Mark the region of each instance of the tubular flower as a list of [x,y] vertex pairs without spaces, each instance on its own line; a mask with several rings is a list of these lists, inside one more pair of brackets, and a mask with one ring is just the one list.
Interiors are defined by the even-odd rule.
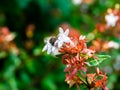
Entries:
[[8,28],[6,27],[0,27],[0,43],[8,42],[12,41],[15,37],[15,34],[10,32]]
[[119,49],[120,47],[120,46],[117,42],[113,41],[109,41],[105,40],[107,41],[101,39],[97,39],[92,41],[93,46],[91,47],[94,47],[96,51],[96,52],[103,51],[109,51],[111,49]]
[[64,43],[68,43],[73,44],[71,40],[68,36],[69,32],[69,29],[67,29],[64,33],[64,31],[60,26],[59,31],[58,38],[55,43],[58,47],[59,49]]
[[58,49],[59,48],[55,47],[54,42],[56,41],[56,37],[50,37],[45,40],[46,45],[44,47],[42,51],[46,51],[47,49],[47,54],[53,53],[51,54],[55,55],[59,54]]
[[68,43],[64,44],[64,45],[60,50],[61,53],[69,53],[73,54],[81,52],[85,47],[86,49],[85,36],[80,36],[79,40],[78,41],[74,40],[74,42],[73,40],[74,46],[71,46],[70,43]]
[[66,74],[66,79],[65,80],[67,83],[68,85],[69,83],[69,87],[71,87],[75,84],[79,84],[77,85],[84,83],[80,80],[79,76],[75,75],[73,75],[75,76],[70,79],[68,74]]
[[[98,32],[97,33],[101,32],[99,33],[104,33],[108,35],[108,36],[111,35],[115,36],[116,38],[120,38],[120,8],[117,8],[120,6],[116,4],[115,7],[116,8],[108,8],[107,12],[106,10],[106,15],[105,15],[103,20],[105,20],[101,22],[100,22],[97,24],[96,25],[95,32],[94,33]],[[105,21],[106,23],[103,22]]]
[[69,30],[68,28],[64,33],[64,31],[60,26],[59,30],[59,34],[55,37],[55,36],[50,37],[45,40],[46,45],[44,47],[42,51],[43,51],[43,52],[47,50],[47,54],[51,54],[56,55],[60,54],[59,50],[62,46],[63,47],[64,44],[69,43],[71,45],[73,45],[73,43],[70,38],[69,36],[68,38]]
[[118,21],[118,16],[116,16],[112,13],[111,13],[107,15],[106,14],[105,19],[106,21],[108,26],[110,26],[114,27],[115,26],[117,21]]
[[[91,48],[87,48],[86,39],[86,37],[82,35],[79,36],[79,38],[74,37],[76,36],[70,35],[69,34],[69,29],[64,30],[61,28],[59,28],[59,34],[57,36],[53,37],[50,37],[47,41],[46,39],[46,44],[43,49],[44,52],[46,49],[48,54],[53,54],[57,49],[57,52],[59,53],[53,55],[61,54],[62,56],[61,55],[62,59],[62,63],[67,67],[64,70],[65,73],[66,71],[66,77],[65,81],[69,84],[69,87],[72,87],[75,83],[77,86],[83,84],[90,88],[104,88],[104,87],[106,83],[104,82],[101,84],[96,84],[100,82],[101,83],[104,78],[104,80],[105,82],[107,78],[99,72],[98,72],[94,74],[87,74],[88,72],[89,71],[87,66],[86,63],[90,64],[88,65],[90,66],[92,62],[96,62],[97,58],[95,58],[95,50],[94,50]],[[99,80],[96,78],[100,76],[104,77],[103,78]],[[91,58],[95,61],[88,62]],[[86,77],[88,78],[84,80],[81,78],[86,78]],[[98,62],[94,64],[92,65],[97,65]]]
[[[14,47],[12,46],[16,46],[14,43],[14,39],[16,35],[14,34],[16,33],[11,32],[8,27],[0,27],[0,51],[6,50],[4,51],[10,51],[11,49],[12,48]],[[17,50],[17,48],[14,48],[15,49]]]
[[[94,73],[90,74],[87,74],[87,78],[86,76],[87,80],[87,82],[90,84],[91,88],[98,88],[102,88],[102,90],[108,90],[108,88],[106,86],[107,76],[105,74],[104,75],[102,71],[98,71],[100,72],[97,72],[93,74]],[[93,89],[93,90],[94,90],[95,89]]]

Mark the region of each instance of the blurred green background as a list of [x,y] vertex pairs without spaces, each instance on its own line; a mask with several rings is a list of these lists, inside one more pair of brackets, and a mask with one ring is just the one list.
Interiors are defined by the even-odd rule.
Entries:
[[[101,18],[104,18],[105,13],[108,7],[114,7],[115,4],[120,2],[119,0],[83,0],[84,2],[80,4],[77,4],[73,3],[73,0],[3,0],[1,1],[0,2],[0,27],[4,27],[4,26],[8,27],[10,31],[15,33],[16,36],[12,43],[16,44],[16,49],[18,50],[18,54],[14,53],[14,51],[9,50],[10,48],[7,50],[0,50],[0,90],[77,90],[76,87],[69,88],[69,87],[64,80],[65,80],[65,75],[64,70],[65,66],[62,63],[60,59],[46,54],[47,53],[42,53],[42,49],[44,45],[43,41],[45,37],[49,36],[57,32],[59,26],[64,23],[67,23],[72,27],[80,31],[81,34],[87,34],[92,31],[94,30],[96,23],[100,22]],[[120,76],[120,72],[114,72],[111,74],[107,76],[109,77],[110,75],[109,82],[112,82],[107,86],[113,90],[120,90],[120,82],[119,84]],[[118,55],[120,51],[113,51],[114,55]],[[3,47],[2,45],[1,48]]]

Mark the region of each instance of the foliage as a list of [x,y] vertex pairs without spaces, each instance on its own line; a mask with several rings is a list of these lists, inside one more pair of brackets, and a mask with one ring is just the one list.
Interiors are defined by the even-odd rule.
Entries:
[[[87,46],[94,46],[97,54],[105,55],[109,55],[112,57],[108,60],[104,60],[104,62],[100,62],[99,67],[101,69],[105,72],[108,77],[107,87],[111,90],[120,90],[119,82],[120,76],[119,74],[120,70],[120,48],[114,43],[120,44],[119,34],[119,22],[117,22],[117,26],[113,27],[104,27],[107,25],[105,20],[105,16],[108,15],[108,11],[111,10],[113,11],[117,9],[119,12],[119,6],[120,0],[82,0],[82,3],[77,4],[73,3],[73,0],[10,0],[12,1],[6,0],[2,0],[0,4],[0,90],[26,90],[24,89],[33,90],[68,90],[69,88],[65,81],[65,74],[63,71],[65,67],[62,63],[60,59],[47,54],[42,52],[44,44],[43,45],[44,38],[58,31],[58,27],[61,26],[65,29],[68,28],[65,23],[69,24],[69,30],[77,31],[87,36]],[[103,46],[109,45],[110,41],[117,47],[110,46],[106,48]],[[84,86],[80,86],[81,90],[86,90]],[[76,90],[75,85],[69,90]],[[91,66],[90,71],[94,71]]]

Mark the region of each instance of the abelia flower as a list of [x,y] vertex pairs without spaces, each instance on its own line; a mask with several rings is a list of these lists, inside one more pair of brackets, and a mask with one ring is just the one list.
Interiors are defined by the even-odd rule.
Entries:
[[89,84],[92,84],[94,82],[96,73],[93,74],[92,72],[91,74],[87,74],[87,80]]
[[[0,50],[3,51],[3,50],[8,51],[12,51],[12,49],[13,47],[14,48],[14,49],[13,51],[15,51],[16,50],[17,52],[17,49],[18,48],[16,48],[15,49],[14,46],[15,45],[15,48],[16,47],[16,45],[15,44],[13,40],[14,40],[15,36],[15,33],[10,32],[9,28],[7,27],[0,27]],[[15,53],[17,54],[19,53]]]
[[118,49],[120,46],[119,44],[113,41],[109,41],[111,42],[108,42],[108,47],[111,48]]
[[76,47],[70,47],[72,46],[68,43],[64,45],[63,45],[62,49],[61,47],[59,51],[62,53],[66,53],[73,54],[79,53],[81,50],[82,52],[82,50],[85,45],[84,43],[80,43],[75,46]]
[[102,79],[95,81],[95,87],[100,87],[104,90],[107,90],[106,83],[107,78],[106,75],[103,75]]
[[97,31],[101,32],[101,33],[105,32],[106,28],[106,25],[98,23],[97,25],[96,23],[96,27]]
[[95,40],[92,42],[93,46],[91,47],[94,47],[96,51],[97,52],[102,51],[106,51],[106,52],[110,50],[111,48],[115,49],[119,49],[120,47],[120,46],[117,42],[113,41],[107,41],[100,39],[96,39],[98,40]]
[[81,4],[83,0],[72,0],[72,2],[76,5],[77,5]]
[[116,24],[119,18],[117,17],[119,16],[116,16],[112,13],[111,13],[107,15],[106,14],[105,19],[106,21],[108,26],[110,26],[114,27]]
[[71,87],[75,84],[79,85],[83,83],[79,77],[79,76],[76,75],[70,79],[68,74],[66,74],[66,79],[64,80],[68,83],[66,84],[69,84],[69,87]]
[[68,38],[69,30],[70,29],[65,30],[65,33],[64,31],[60,26],[59,31],[59,33],[57,37],[58,38],[55,42],[55,44],[59,47],[57,48],[63,47],[61,46],[65,43],[71,43],[69,44],[73,45],[73,43],[70,38],[69,36]]
[[69,36],[72,41],[73,39],[76,40],[79,38],[80,34],[79,30],[76,29],[71,27],[68,23],[64,23],[59,26],[65,31],[69,29],[69,31],[68,38]]
[[104,73],[97,68],[97,73],[89,74],[87,74],[87,78],[86,76],[87,80],[88,84],[89,83],[93,90],[95,89],[93,88],[102,88],[102,90],[108,90],[107,86],[106,88],[106,84],[107,76],[104,74],[102,74]]
[[[72,34],[70,38],[69,36],[69,31],[67,28],[65,31],[61,28],[59,28],[59,35],[58,33],[57,37],[51,37],[47,40],[46,41],[46,45],[44,46],[43,51],[47,50],[48,55],[49,54],[53,54],[56,49],[58,53],[62,55],[62,61],[64,65],[65,63],[66,67],[64,71],[66,72],[66,80],[65,80],[69,85],[70,87],[74,85],[74,84],[79,85],[83,84],[83,83],[88,87],[89,85],[93,86],[89,88],[92,88],[94,85],[95,89],[97,87],[104,88],[106,87],[104,87],[106,83],[105,82],[106,81],[105,78],[103,74],[97,70],[97,73],[93,74],[84,74],[83,72],[87,73],[88,71],[88,67],[86,65],[86,60],[88,60],[88,58],[92,58],[94,56],[95,50],[94,50],[91,48],[87,48],[86,41],[85,43],[86,39],[85,36],[81,35],[78,37],[80,38],[72,37]],[[88,82],[88,84],[86,80],[84,82],[81,78],[81,76],[84,77],[84,78],[88,77]],[[100,77],[98,76],[104,77],[102,80],[104,79],[105,81],[103,82],[98,80],[97,78]],[[80,73],[81,75],[80,77],[79,75]],[[89,77],[87,76],[91,76]],[[100,85],[99,83],[100,82]]]
[[85,40],[86,37],[82,35],[79,37],[79,40]]
[[94,50],[90,49],[84,49],[82,52],[82,53],[87,55],[89,59],[90,58],[93,57],[93,56],[95,52]]
[[81,52],[85,47],[86,49],[85,36],[81,36],[80,35],[79,40],[75,40],[73,41],[74,45],[74,47],[72,44],[72,47],[70,43],[67,43],[63,45],[63,46],[59,51],[62,53],[69,53],[73,54]]
[[51,54],[56,55],[60,54],[57,47],[54,45],[55,40],[56,42],[56,37],[50,37],[46,39],[45,42],[46,44],[42,50],[43,52],[46,51],[47,51],[47,54]]
[[6,38],[4,39],[8,42],[12,41],[15,37],[15,34],[12,33],[8,35],[5,37]]
[[8,42],[12,41],[15,37],[15,34],[10,32],[8,28],[6,27],[0,27],[0,41],[1,43]]

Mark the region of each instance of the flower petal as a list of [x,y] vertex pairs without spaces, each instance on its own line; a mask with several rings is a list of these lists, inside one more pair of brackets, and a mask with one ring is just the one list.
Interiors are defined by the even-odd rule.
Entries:
[[58,48],[59,48],[63,45],[63,41],[59,41],[58,44]]
[[62,28],[60,26],[59,29],[59,33],[63,34],[62,33],[64,32]]
[[69,32],[69,29],[67,29],[64,33],[65,36],[68,36]]
[[59,48],[55,48],[54,52],[52,52],[53,55],[57,55],[61,54],[58,49]]
[[53,46],[52,48],[52,52],[54,52],[56,48]]
[[66,37],[62,40],[65,42],[70,42],[71,41],[69,37]]
[[51,52],[51,47],[48,47],[47,52],[47,54],[50,54]]
[[46,51],[48,46],[47,47],[47,43],[42,50],[42,52]]

